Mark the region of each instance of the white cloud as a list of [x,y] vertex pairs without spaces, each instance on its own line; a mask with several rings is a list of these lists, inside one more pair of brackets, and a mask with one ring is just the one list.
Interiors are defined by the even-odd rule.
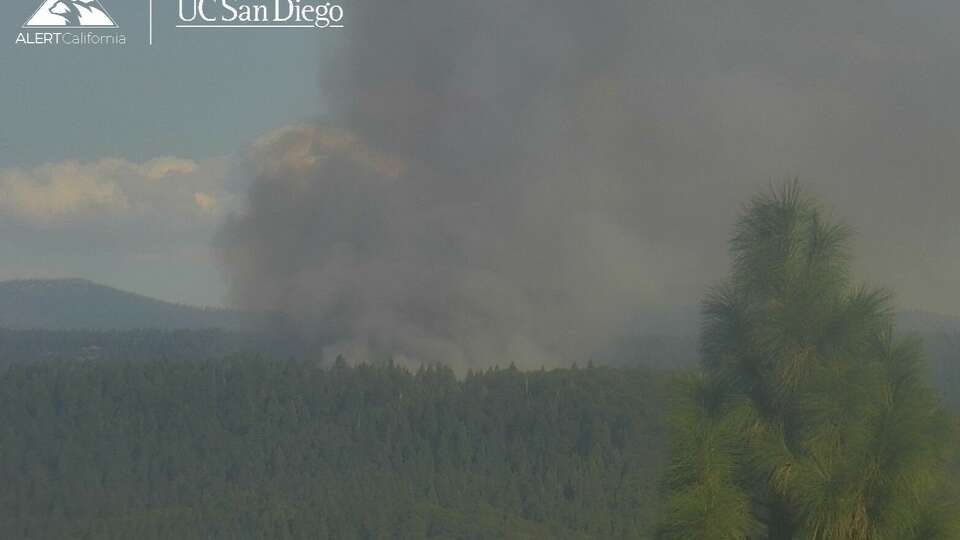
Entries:
[[172,175],[180,175],[193,173],[197,170],[198,164],[192,160],[188,160],[171,157],[165,157],[152,160],[142,165],[141,168],[147,178],[154,179],[160,179]]
[[114,182],[96,174],[93,170],[75,162],[43,165],[30,170],[14,169],[0,172],[0,211],[13,214],[30,221],[45,223],[78,213],[101,210],[120,211],[128,207],[128,203],[119,186]]
[[200,162],[172,157],[163,157],[140,163],[119,159],[105,159],[89,162],[72,161],[44,164],[30,168],[0,169],[0,216],[30,225],[48,228],[75,224],[79,221],[129,220],[165,223],[176,226],[212,224],[238,198],[226,192],[227,165],[225,159],[213,159]]
[[219,205],[219,201],[212,195],[201,192],[196,192],[194,195],[195,202],[199,208],[203,213],[210,214],[215,214]]
[[373,151],[353,134],[343,130],[312,124],[294,124],[275,129],[266,133],[254,142],[248,152],[248,161],[253,166],[256,176],[282,175],[286,176],[307,175],[312,174],[317,166],[325,159],[335,156],[346,157],[385,178],[396,178],[402,171],[404,167],[403,161],[397,157]]

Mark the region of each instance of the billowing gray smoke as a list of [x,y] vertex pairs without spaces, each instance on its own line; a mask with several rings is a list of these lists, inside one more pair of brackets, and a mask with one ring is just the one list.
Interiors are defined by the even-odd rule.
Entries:
[[[249,150],[249,168],[257,175],[245,210],[228,221],[216,242],[234,301],[243,307],[281,311],[297,333],[356,359],[392,357],[413,362],[443,362],[459,368],[511,363],[526,367],[584,361],[646,327],[651,311],[694,303],[707,283],[723,273],[726,232],[740,202],[767,182],[794,175],[821,181],[820,190],[846,211],[853,187],[866,188],[852,217],[867,219],[885,204],[913,204],[894,181],[906,172],[929,174],[946,147],[916,142],[918,119],[888,107],[903,91],[883,82],[900,79],[932,90],[935,82],[911,77],[917,48],[880,39],[904,25],[893,12],[864,15],[861,9],[824,2],[654,2],[619,0],[591,3],[568,0],[422,0],[411,2],[352,2],[342,36],[349,42],[322,74],[333,116],[326,123],[287,127],[265,136]],[[897,129],[917,155],[913,169],[897,161],[891,171],[873,156],[895,159]]]

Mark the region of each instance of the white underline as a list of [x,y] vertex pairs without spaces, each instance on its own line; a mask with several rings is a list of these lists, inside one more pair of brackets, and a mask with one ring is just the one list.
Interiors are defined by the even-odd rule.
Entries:
[[265,28],[308,28],[322,30],[324,29],[343,28],[343,25],[332,25],[325,27],[319,27],[310,24],[298,25],[267,25],[263,24],[243,25],[198,25],[191,24],[187,25],[176,25],[176,28],[207,28],[242,29]]

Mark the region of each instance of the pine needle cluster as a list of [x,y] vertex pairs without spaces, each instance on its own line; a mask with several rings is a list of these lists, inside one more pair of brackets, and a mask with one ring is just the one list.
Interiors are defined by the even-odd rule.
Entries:
[[823,206],[794,182],[754,197],[738,220],[731,243],[732,276],[709,293],[702,304],[701,371],[682,380],[678,401],[673,408],[673,453],[666,480],[668,495],[661,537],[667,539],[935,540],[960,538],[960,512],[951,493],[951,451],[956,445],[954,422],[934,392],[924,382],[921,342],[894,334],[892,300],[886,291],[857,285],[850,276],[850,228],[830,218]]

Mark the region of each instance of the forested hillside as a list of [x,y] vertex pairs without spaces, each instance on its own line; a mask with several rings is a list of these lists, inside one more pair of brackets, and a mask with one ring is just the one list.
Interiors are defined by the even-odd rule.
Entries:
[[[238,354],[267,356],[280,359],[309,357],[308,344],[294,342],[283,335],[264,332],[239,332],[213,329],[205,330],[169,330],[85,331],[9,330],[0,328],[0,370],[11,364],[53,361],[123,360],[136,362],[184,358],[217,358]],[[606,355],[598,355],[597,364],[617,367],[674,370],[691,367],[698,355],[695,337],[653,336],[638,337]],[[919,329],[908,328],[908,332],[922,339],[923,347],[929,368],[926,372],[932,384],[942,392],[953,413],[960,414],[960,331],[923,332]]]
[[286,358],[303,352],[279,336],[249,332],[236,332],[213,329],[205,330],[162,330],[154,329],[115,331],[95,331],[9,330],[0,328],[0,370],[12,364],[58,361],[121,360],[132,362],[185,358],[197,359],[222,357],[241,353],[251,355],[262,354],[277,358]]
[[152,328],[157,329],[247,329],[253,327],[254,319],[251,315],[236,311],[221,309],[201,308],[171,303],[101,285],[82,279],[68,279],[48,280],[32,279],[0,281],[0,327],[16,329],[77,330],[122,330]]
[[659,472],[664,455],[664,376],[638,369],[587,368],[528,373],[506,368],[471,374],[460,381],[445,367],[412,372],[392,366],[322,367],[310,362],[235,358],[216,360],[46,362],[11,366],[0,374],[0,519],[4,538],[50,538],[647,538],[656,516]]

